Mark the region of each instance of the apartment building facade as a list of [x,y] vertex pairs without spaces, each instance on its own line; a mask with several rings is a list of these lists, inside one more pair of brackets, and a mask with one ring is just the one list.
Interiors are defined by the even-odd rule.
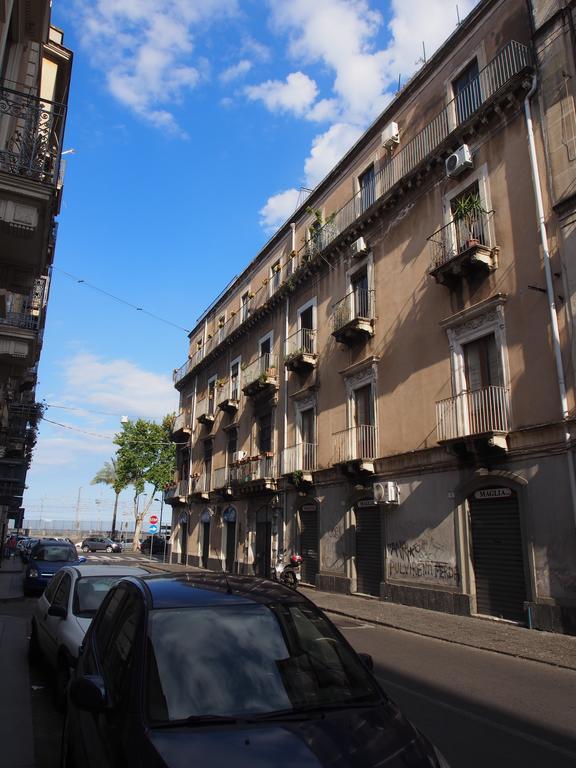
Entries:
[[[173,374],[181,401],[172,436],[178,446],[178,474],[164,498],[173,506],[172,560],[212,568],[267,576],[279,550],[298,550],[303,556],[303,580],[322,589],[357,594],[465,615],[478,614],[560,631],[574,631],[576,611],[576,499],[572,447],[574,396],[570,302],[553,302],[567,279],[560,248],[560,226],[553,210],[546,173],[550,151],[541,132],[534,17],[525,3],[483,0],[403,89],[364,135],[209,309],[191,333],[188,359]],[[548,250],[544,251],[543,224],[549,228]],[[545,215],[540,217],[537,196],[541,194]]]
[[10,524],[17,527],[23,523],[22,499],[42,408],[36,401],[35,391],[49,289],[50,269],[54,255],[57,226],[55,220],[60,208],[63,178],[61,158],[72,58],[72,54],[63,44],[63,33],[50,24],[51,3],[47,0],[30,3],[23,0],[0,0],[0,534]]

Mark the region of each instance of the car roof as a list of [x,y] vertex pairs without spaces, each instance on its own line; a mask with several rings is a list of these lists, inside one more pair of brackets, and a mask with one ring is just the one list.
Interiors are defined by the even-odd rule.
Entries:
[[215,572],[188,572],[176,574],[154,574],[136,579],[147,592],[149,602],[151,609],[157,609],[232,604],[263,604],[284,602],[289,603],[310,603],[304,596],[278,583],[257,577],[226,574]]
[[112,565],[88,565],[82,564],[80,565],[73,565],[67,566],[64,570],[74,571],[78,577],[99,576],[105,575],[116,576],[141,576],[150,573],[146,569],[133,566]]

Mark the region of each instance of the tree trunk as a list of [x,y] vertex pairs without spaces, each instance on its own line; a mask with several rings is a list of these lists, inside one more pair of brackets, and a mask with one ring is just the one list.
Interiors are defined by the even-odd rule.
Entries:
[[115,497],[115,502],[113,512],[112,528],[111,533],[111,538],[114,539],[116,528],[117,509],[120,492],[116,492]]
[[144,514],[142,513],[135,518],[135,528],[133,542],[133,552],[138,552],[138,545],[140,538],[141,530]]

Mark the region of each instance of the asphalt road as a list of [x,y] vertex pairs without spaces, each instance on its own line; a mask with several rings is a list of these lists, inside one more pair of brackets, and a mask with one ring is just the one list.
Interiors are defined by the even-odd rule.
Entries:
[[[520,765],[524,768],[575,768],[576,758],[576,672],[469,648],[384,627],[366,624],[336,616],[332,618],[356,649],[373,655],[377,678],[407,716],[441,749],[452,768],[496,768]],[[59,768],[62,716],[54,709],[51,677],[43,668],[33,668],[30,675],[34,725],[36,768]],[[0,604],[0,612],[25,617],[32,616],[34,598],[27,599]],[[130,564],[147,560],[147,556],[124,553],[120,555],[89,555],[89,562],[110,562]]]

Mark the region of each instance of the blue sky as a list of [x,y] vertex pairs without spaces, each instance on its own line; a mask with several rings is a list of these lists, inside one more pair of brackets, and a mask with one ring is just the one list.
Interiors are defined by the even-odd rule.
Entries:
[[[455,0],[106,0],[53,0],[52,22],[64,30],[65,44],[75,52],[65,145],[67,170],[37,396],[50,405],[43,420],[24,499],[28,518],[60,519],[73,516],[80,490],[82,518],[106,518],[114,498],[106,487],[89,485],[93,475],[115,452],[110,437],[120,428],[120,415],[158,419],[178,407],[170,373],[187,358],[187,333],[207,305],[253,256],[296,207],[302,187],[313,188],[392,98],[398,84],[418,69],[424,40],[427,56],[456,28],[457,16]],[[156,320],[105,295],[102,290],[169,321]],[[457,0],[461,19],[475,4],[475,0]],[[131,492],[122,494],[122,509],[129,511]]]

